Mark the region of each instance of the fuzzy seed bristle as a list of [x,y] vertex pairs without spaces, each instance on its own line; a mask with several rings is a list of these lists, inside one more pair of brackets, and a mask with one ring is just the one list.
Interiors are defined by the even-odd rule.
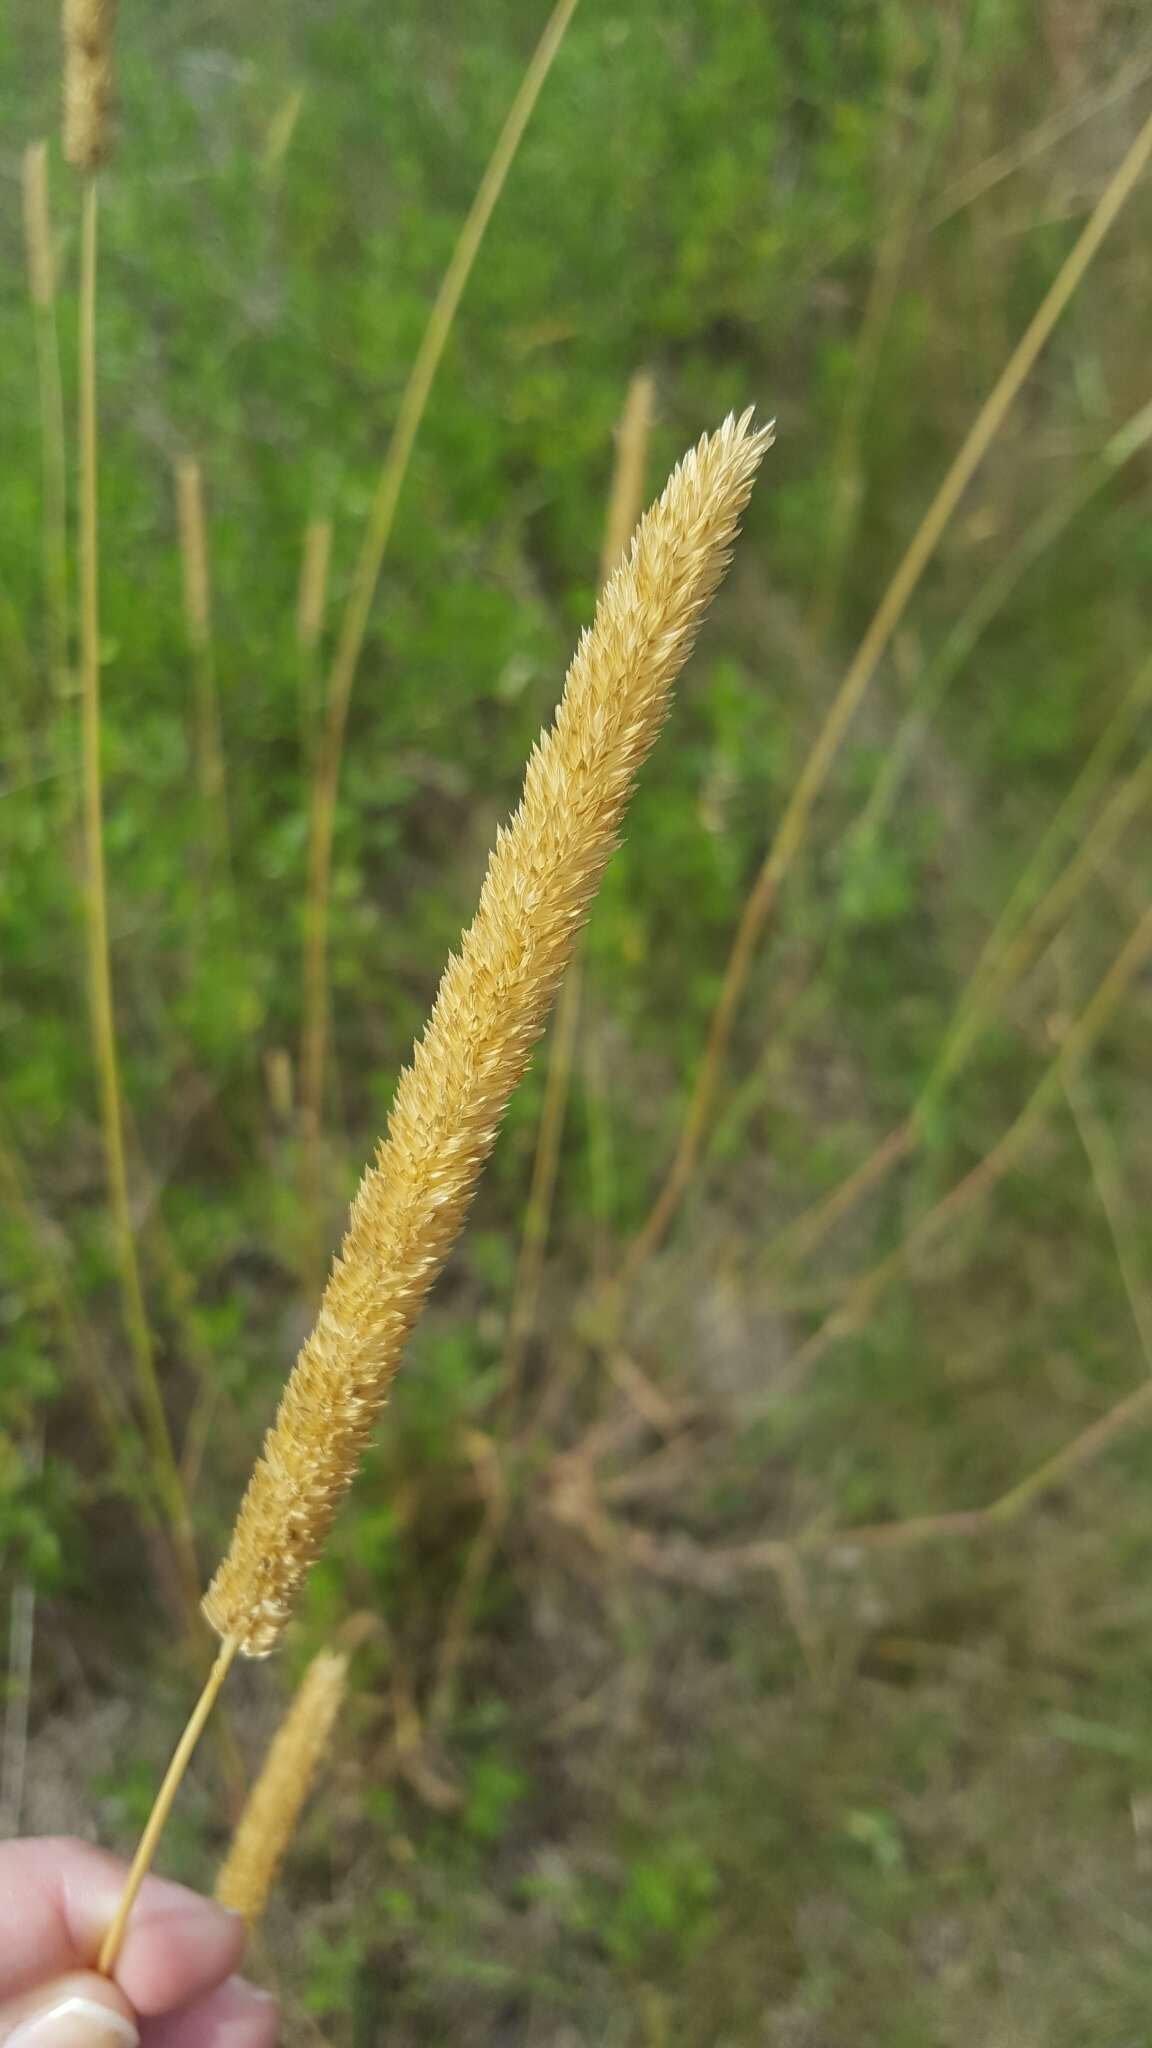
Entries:
[[64,153],[68,163],[90,174],[108,159],[112,137],[111,115],[114,90],[113,45],[117,0],[63,0],[64,84]]
[[312,1661],[291,1705],[274,1738],[261,1771],[246,1802],[215,1887],[216,1901],[254,1925],[261,1917],[339,1713],[346,1689],[347,1659],[341,1655],[323,1652]]
[[399,1084],[386,1138],[361,1182],[313,1331],[300,1353],[243,1501],[229,1550],[204,1600],[204,1614],[218,1634],[251,1657],[271,1651],[352,1481],[416,1318],[457,1234],[512,1093],[523,1075],[614,846],[635,779],[664,719],[672,687],[719,581],[772,429],[754,430],[751,413],[729,419],[683,458],[603,590],[593,623],[580,640],[555,718],[530,755],[520,807],[497,836],[474,920],[445,971],[428,1025]]

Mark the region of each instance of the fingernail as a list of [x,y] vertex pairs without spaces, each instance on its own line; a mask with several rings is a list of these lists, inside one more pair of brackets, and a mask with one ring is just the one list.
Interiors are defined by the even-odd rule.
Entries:
[[235,2010],[253,2014],[278,2009],[279,2002],[275,1994],[262,1989],[239,1977],[232,1977],[226,1987]]
[[136,2028],[124,2014],[105,2004],[81,1995],[71,1995],[27,2018],[8,2038],[6,2048],[137,2048],[139,2036]]

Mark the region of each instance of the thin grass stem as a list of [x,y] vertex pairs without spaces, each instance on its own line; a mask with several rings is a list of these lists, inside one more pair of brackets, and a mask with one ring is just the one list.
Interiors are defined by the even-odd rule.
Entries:
[[114,1917],[102,1941],[97,1960],[97,1970],[109,1977],[118,1961],[131,1912],[150,1869],[160,1839],[193,1754],[238,1652],[239,1643],[229,1640],[221,1644],[198,1701],[188,1721],[174,1753],[133,1858],[125,1888]]

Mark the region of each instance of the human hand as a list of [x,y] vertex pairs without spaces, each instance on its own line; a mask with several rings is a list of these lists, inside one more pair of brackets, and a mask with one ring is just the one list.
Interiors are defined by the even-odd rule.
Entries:
[[276,2001],[233,1975],[244,1948],[245,1928],[241,1919],[178,1885],[150,1877],[142,1888],[112,1980],[95,1974],[94,1964],[101,1939],[112,1919],[128,1873],[120,1862],[85,1842],[60,1838],[39,1838],[0,1844],[0,2048],[167,2048],[273,2048],[279,2036]]

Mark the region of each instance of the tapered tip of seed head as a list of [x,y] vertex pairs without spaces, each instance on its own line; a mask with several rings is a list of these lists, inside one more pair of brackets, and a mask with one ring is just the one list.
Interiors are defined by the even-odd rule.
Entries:
[[775,419],[770,420],[757,428],[755,424],[755,407],[749,406],[741,415],[730,412],[713,438],[727,456],[744,489],[745,501],[764,455],[775,441]]

